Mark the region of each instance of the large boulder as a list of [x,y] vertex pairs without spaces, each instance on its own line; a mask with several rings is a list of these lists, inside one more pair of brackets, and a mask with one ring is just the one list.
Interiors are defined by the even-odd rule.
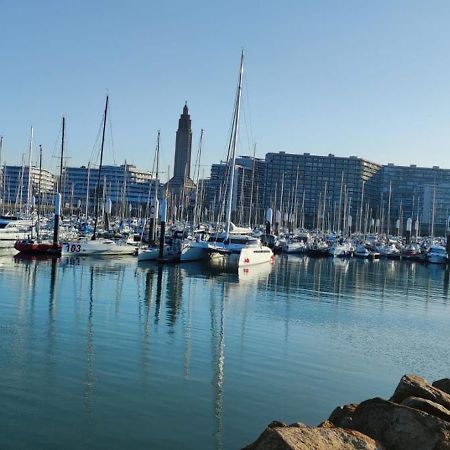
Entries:
[[390,400],[397,403],[402,403],[407,397],[419,397],[439,404],[450,410],[450,394],[448,394],[435,387],[431,386],[425,379],[414,375],[404,375],[401,379],[393,395]]
[[384,447],[369,437],[359,432],[352,430],[345,430],[341,428],[332,428],[326,427],[320,428],[307,426],[300,423],[287,426],[269,426],[260,436],[256,441],[245,448],[245,450],[350,450],[354,449],[365,450],[384,450]]
[[450,411],[444,407],[437,403],[424,399],[417,397],[409,397],[401,402],[402,405],[417,409],[432,415],[448,422],[450,422]]
[[340,406],[336,407],[332,412],[328,420],[330,422],[337,427],[347,428],[351,428],[352,416],[358,405],[356,404],[346,404],[348,405]]
[[442,378],[444,379],[437,380],[432,383],[432,386],[439,389],[444,392],[448,394],[450,394],[450,379],[448,378]]
[[418,410],[378,398],[374,398],[361,403],[356,409],[352,418],[352,427],[378,441],[390,450],[450,450],[450,424],[440,419]]

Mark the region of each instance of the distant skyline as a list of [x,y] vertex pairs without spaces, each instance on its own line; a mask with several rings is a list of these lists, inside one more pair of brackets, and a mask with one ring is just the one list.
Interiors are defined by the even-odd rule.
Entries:
[[104,164],[129,162],[149,171],[152,167],[157,131],[161,130],[161,171],[173,170],[176,128],[186,100],[189,107],[193,128],[192,157],[194,162],[201,128],[205,129],[202,164],[206,177],[212,163],[225,159],[241,49],[245,49],[245,78],[239,154],[252,154],[256,142],[256,156],[279,151],[361,157],[375,162],[450,168],[450,3],[446,1],[398,1],[362,2],[358,0],[309,2],[296,0],[273,2],[233,0],[216,4],[206,1],[180,2],[118,1],[114,0],[66,2],[19,0],[15,2],[3,2],[0,55],[0,135],[4,137],[2,163],[20,164],[23,153],[27,157],[30,125],[34,126],[36,157],[38,145],[43,144],[44,166],[54,171],[57,165],[61,119],[64,114],[67,121],[67,165],[86,165],[92,161],[106,94],[110,95],[111,112]]

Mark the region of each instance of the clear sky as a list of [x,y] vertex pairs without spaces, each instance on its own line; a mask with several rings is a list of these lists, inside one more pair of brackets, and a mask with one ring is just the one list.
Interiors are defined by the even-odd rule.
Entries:
[[88,164],[95,147],[106,93],[110,93],[111,123],[105,157],[106,163],[126,161],[151,170],[157,130],[161,130],[162,167],[173,166],[175,135],[179,115],[186,99],[189,106],[193,127],[193,160],[201,128],[205,129],[203,162],[206,176],[210,165],[225,157],[241,48],[246,52],[246,73],[240,154],[249,154],[255,141],[259,157],[270,151],[306,152],[347,156],[354,155],[384,163],[450,166],[450,1],[415,1],[311,0],[247,1],[158,1],[144,0],[14,1],[0,0],[0,135],[4,136],[3,161],[19,163],[28,146],[29,126],[34,125],[36,142],[44,146],[44,167],[55,168],[61,117],[67,115],[68,165]]

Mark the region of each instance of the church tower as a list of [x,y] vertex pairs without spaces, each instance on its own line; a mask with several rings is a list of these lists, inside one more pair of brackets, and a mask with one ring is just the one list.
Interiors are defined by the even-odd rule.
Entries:
[[169,182],[169,188],[172,193],[179,197],[182,191],[191,191],[196,187],[190,177],[191,160],[192,138],[191,120],[187,104],[185,103],[182,114],[180,116],[178,125],[178,129],[176,133],[175,156],[174,167],[174,176]]
[[189,179],[190,177],[191,156],[192,138],[191,120],[188,111],[188,106],[185,104],[181,115],[179,121],[178,129],[176,133],[175,158],[174,169],[174,178],[185,179]]

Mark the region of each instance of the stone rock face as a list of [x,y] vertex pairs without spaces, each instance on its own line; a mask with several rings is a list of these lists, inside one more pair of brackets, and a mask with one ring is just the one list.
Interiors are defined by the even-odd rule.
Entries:
[[450,379],[448,378],[442,378],[444,379],[437,380],[432,383],[432,386],[448,394],[450,394]]
[[356,431],[339,428],[321,428],[311,427],[298,423],[290,426],[267,428],[256,441],[245,448],[245,450],[349,450],[353,449],[366,450],[385,450],[385,448],[372,439]]
[[353,449],[416,450],[450,450],[450,379],[446,378],[436,381],[431,385],[423,378],[413,375],[403,375],[390,401],[376,398],[357,404],[349,404],[335,408],[329,418],[316,427],[310,427],[300,423],[289,425],[276,421],[272,422],[254,443],[244,449],[249,450],[340,450]]
[[450,411],[450,394],[444,392],[439,389],[428,384],[426,380],[420,377],[413,375],[404,375],[401,379],[391,399],[392,402],[401,403],[408,397],[418,397],[423,399],[430,400],[443,406]]
[[351,428],[352,416],[358,405],[356,404],[347,404],[347,405],[336,407],[333,411],[328,419],[334,426],[338,427],[347,428]]
[[431,401],[416,397],[408,397],[407,399],[403,400],[402,405],[410,407],[422,411],[446,421],[450,423],[450,411],[445,408],[437,403]]
[[442,420],[421,411],[378,398],[374,398],[361,403],[354,412],[352,420],[352,427],[378,441],[390,450],[450,450],[450,424]]

